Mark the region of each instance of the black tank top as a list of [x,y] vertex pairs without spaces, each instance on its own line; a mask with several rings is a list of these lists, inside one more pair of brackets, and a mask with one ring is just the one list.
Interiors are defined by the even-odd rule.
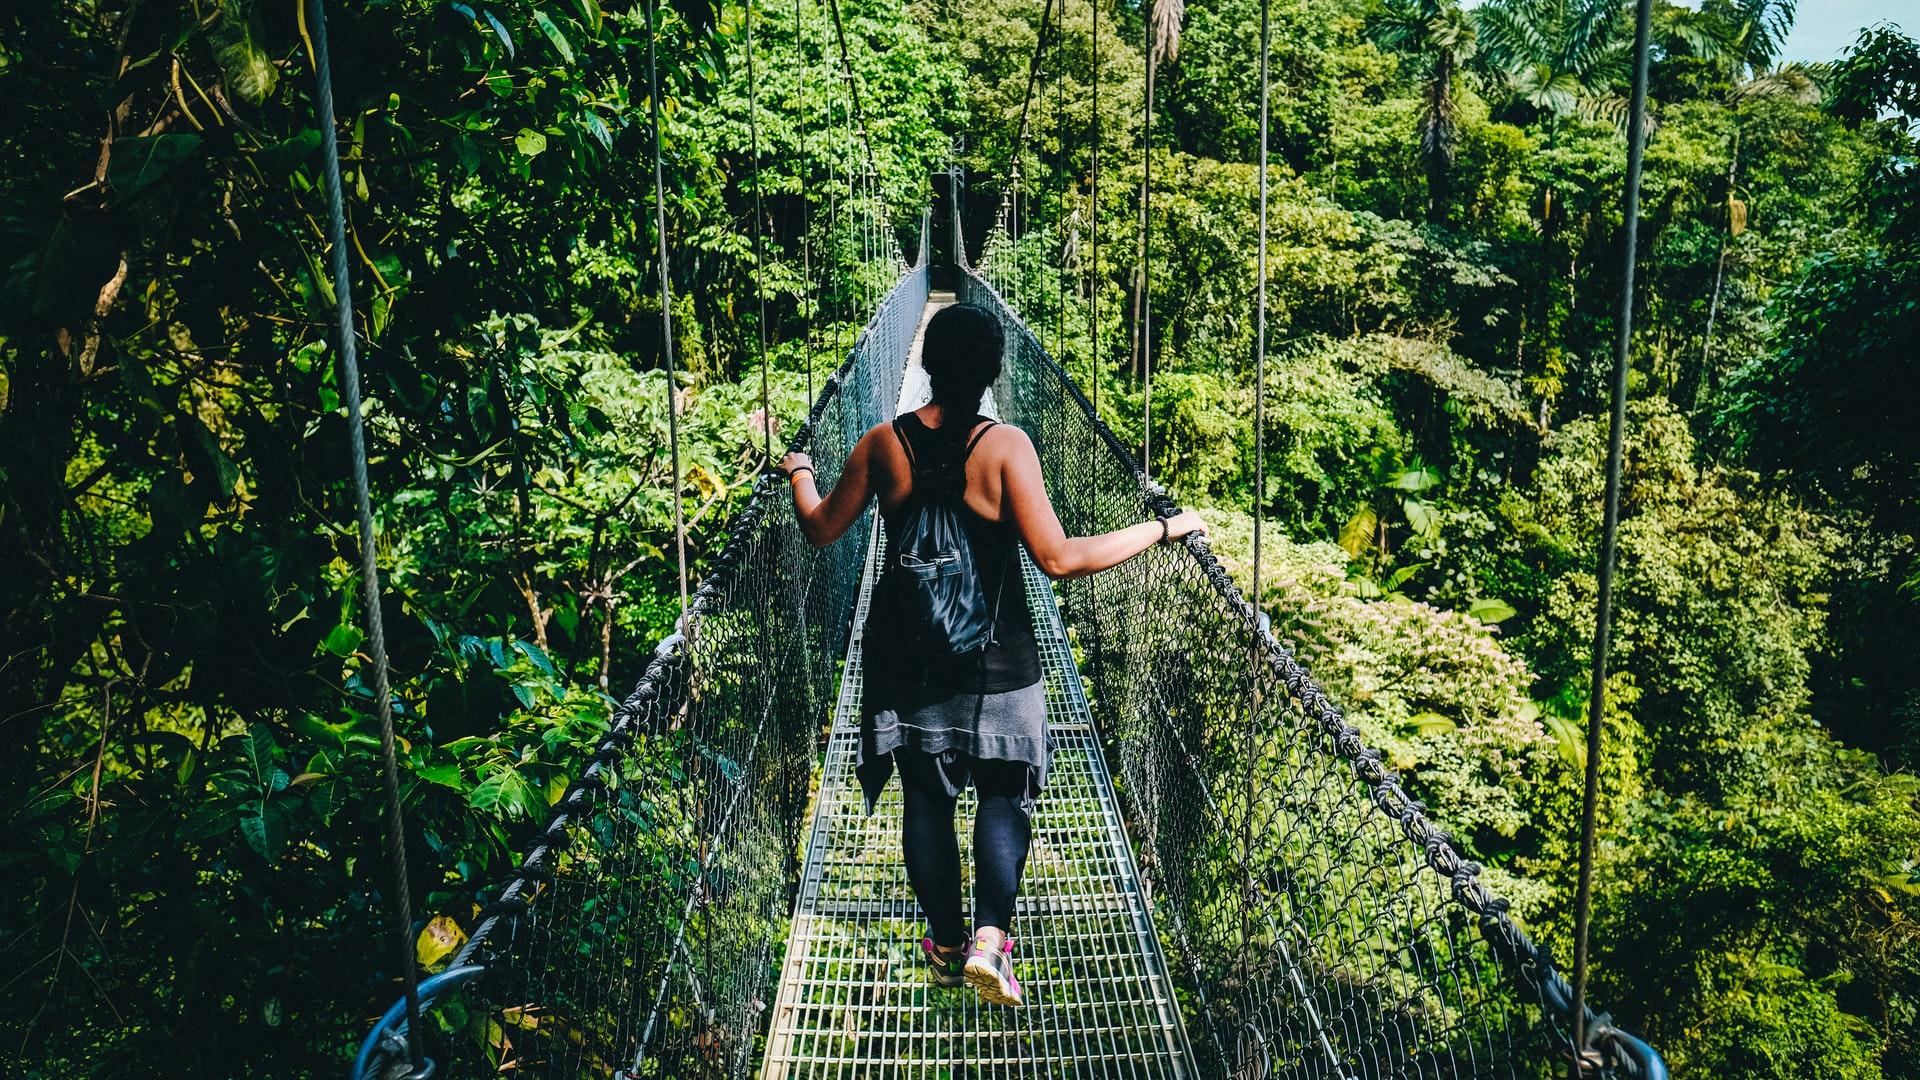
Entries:
[[[869,682],[905,689],[911,687],[940,688],[955,693],[999,693],[1028,687],[1041,679],[1041,668],[1021,568],[1017,530],[1012,522],[991,522],[963,506],[961,516],[983,571],[982,584],[990,603],[997,603],[992,640],[977,663],[931,665],[929,657],[898,654],[885,634],[864,641]],[[969,438],[981,417],[930,429],[911,411],[894,420],[894,430],[903,438],[916,482],[923,471],[930,474],[962,464],[978,438]],[[894,520],[883,512],[882,517],[890,533],[897,529]]]

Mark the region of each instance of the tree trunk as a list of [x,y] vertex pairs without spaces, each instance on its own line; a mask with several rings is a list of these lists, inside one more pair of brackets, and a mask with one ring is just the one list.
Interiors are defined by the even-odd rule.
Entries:
[[[1732,225],[1731,219],[1719,239],[1714,279],[1703,337],[1699,369],[1692,381],[1692,389],[1683,407],[1690,411],[1697,410],[1711,379],[1711,355],[1713,338],[1724,280],[1724,270]],[[1732,199],[1736,181],[1740,149],[1740,129],[1736,126],[1733,136],[1727,179],[1728,199]]]
[[1423,136],[1423,147],[1428,183],[1428,220],[1436,225],[1443,221],[1449,189],[1449,170],[1452,158],[1452,110],[1451,93],[1454,70],[1454,57],[1451,50],[1442,49],[1436,58],[1433,77],[1428,87],[1429,101]]
[[607,597],[604,607],[600,630],[600,654],[597,675],[597,684],[604,694],[608,692],[610,683],[611,651],[612,636],[615,613],[615,606],[612,598],[613,582],[607,582],[605,586]]
[[1135,271],[1134,280],[1132,373],[1136,379],[1145,379],[1148,364],[1147,352],[1150,347],[1150,296],[1148,288],[1148,263],[1150,259],[1150,222],[1149,213],[1151,154],[1151,133],[1157,64],[1155,60],[1153,24],[1149,14],[1147,33],[1146,83],[1143,114],[1143,176],[1140,192],[1140,259]]

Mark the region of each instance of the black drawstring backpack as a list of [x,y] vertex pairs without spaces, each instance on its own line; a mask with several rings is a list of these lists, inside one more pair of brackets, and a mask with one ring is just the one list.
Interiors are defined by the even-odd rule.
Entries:
[[995,597],[986,597],[984,578],[965,519],[966,462],[975,446],[995,422],[991,421],[963,445],[952,444],[957,453],[943,453],[937,461],[919,462],[898,418],[893,423],[912,468],[912,492],[889,520],[887,559],[874,592],[866,635],[887,634],[895,645],[908,647],[915,654],[935,661],[977,653],[990,645],[1006,574],[1002,571]]

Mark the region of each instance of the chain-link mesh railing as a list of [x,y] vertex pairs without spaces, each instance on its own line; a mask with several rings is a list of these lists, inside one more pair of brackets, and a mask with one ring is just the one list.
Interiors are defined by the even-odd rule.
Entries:
[[[865,548],[855,539],[815,551],[799,534],[783,482],[764,477],[737,518],[717,566],[693,596],[683,631],[661,642],[637,688],[616,713],[612,729],[445,976],[430,981],[429,1049],[443,1076],[588,1077],[734,1077],[750,1066],[793,893],[814,760],[834,693]],[[829,487],[857,438],[893,410],[906,354],[927,300],[925,266],[902,276],[826,385],[793,445],[814,455],[822,489]],[[376,1033],[355,1075],[405,1075],[397,1037]]]
[[[1063,605],[1126,807],[1126,819],[1183,994],[1190,1037],[1208,1075],[1239,1077],[1530,1077],[1565,1068],[1570,995],[1565,981],[1477,878],[1478,870],[1434,824],[1291,654],[1266,631],[1201,538],[1159,548],[1113,570],[1063,585]],[[1175,509],[1095,414],[1075,384],[985,278],[969,273],[966,299],[997,312],[1006,326],[1010,353],[999,402],[1001,414],[1027,431],[1041,456],[1051,498],[1070,536],[1109,531]],[[1602,1068],[1616,1075],[1665,1075],[1656,1055],[1626,1034],[1590,1021]]]

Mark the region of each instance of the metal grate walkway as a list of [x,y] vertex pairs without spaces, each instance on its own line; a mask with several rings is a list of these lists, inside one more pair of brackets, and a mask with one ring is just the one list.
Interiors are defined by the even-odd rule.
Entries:
[[[896,779],[871,815],[865,814],[854,770],[863,669],[859,635],[878,564],[874,527],[815,810],[765,1057],[765,1080],[793,1077],[1190,1077],[1195,1071],[1174,994],[1050,582],[1025,558],[1025,580],[1045,673],[1049,730],[1055,746],[1049,781],[1034,816],[1034,835],[1013,932],[1027,1004],[1020,1010],[984,1005],[970,988],[932,987],[916,946],[925,926],[908,884],[899,849],[900,797]],[[926,400],[917,335],[900,401],[904,410]],[[972,820],[972,792],[961,801],[958,821]],[[962,864],[971,863],[963,823]]]

